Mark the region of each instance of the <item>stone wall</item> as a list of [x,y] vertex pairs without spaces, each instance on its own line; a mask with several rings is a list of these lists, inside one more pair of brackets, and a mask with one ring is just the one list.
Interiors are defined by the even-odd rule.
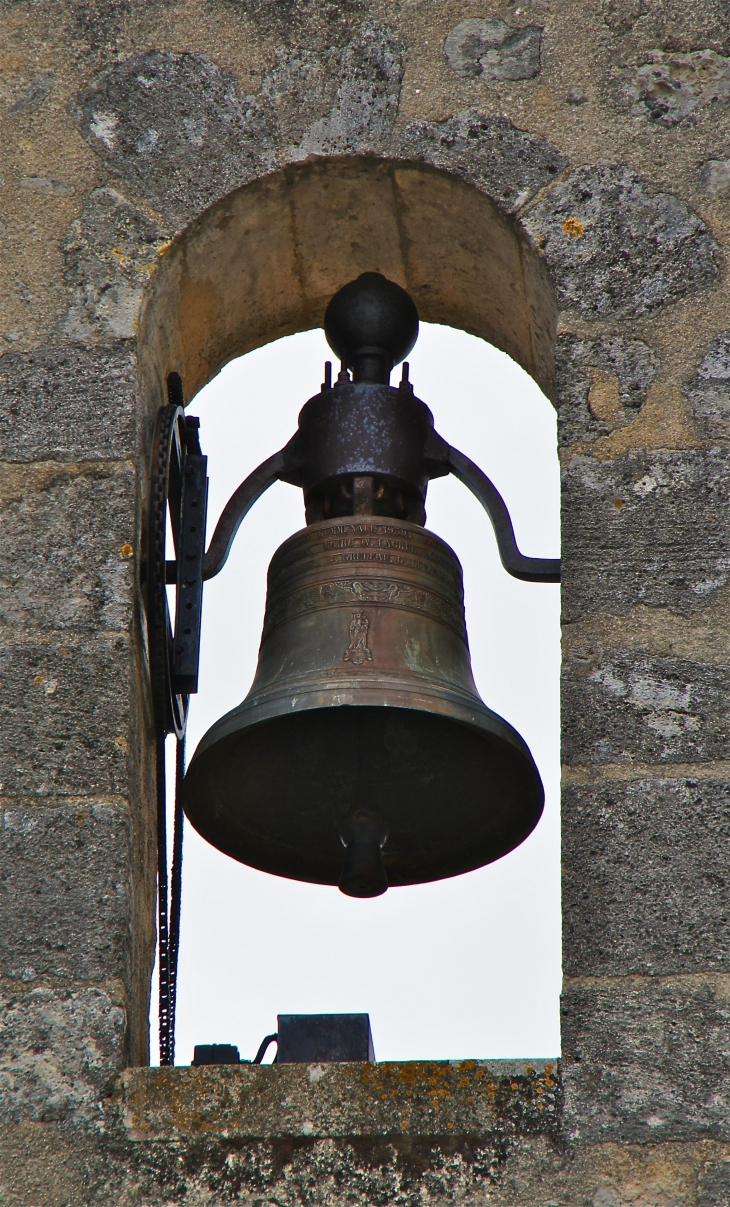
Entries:
[[[730,1202],[730,960],[725,842],[730,822],[728,778],[730,318],[726,263],[730,238],[730,13],[725,0],[479,0],[338,0],[7,0],[1,6],[0,498],[4,538],[0,552],[0,834],[0,1203],[36,1207],[88,1204],[448,1202],[712,1207]],[[153,954],[154,845],[151,734],[137,579],[151,427],[167,370],[182,368],[188,398],[228,359],[271,338],[318,323],[328,294],[362,268],[379,268],[412,289],[423,318],[461,325],[509,350],[556,400],[564,471],[564,1055],[559,1079],[539,1066],[386,1066],[365,1085],[352,1070],[146,1071],[149,978]]]

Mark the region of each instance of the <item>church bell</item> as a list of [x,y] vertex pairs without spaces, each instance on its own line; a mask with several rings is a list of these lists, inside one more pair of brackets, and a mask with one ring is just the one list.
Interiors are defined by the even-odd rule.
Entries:
[[424,525],[428,480],[452,472],[475,492],[491,515],[505,568],[522,579],[557,582],[559,563],[520,555],[504,501],[483,473],[435,432],[431,412],[414,394],[406,367],[399,387],[389,386],[390,372],[410,352],[419,331],[416,308],[406,291],[376,273],[366,273],[333,296],[324,319],[327,340],[343,364],[334,384],[328,369],[321,392],[304,405],[294,438],[244,482],[225,509],[201,566],[202,579],[219,572],[245,512],[274,480],[284,480],[303,488],[307,526],[283,543],[271,560],[264,625],[255,679],[244,701],[209,729],[192,757],[182,788],[184,812],[197,831],[221,851],[250,866],[287,878],[338,886],[346,894],[365,898],[401,886],[454,876],[492,862],[518,846],[536,826],[543,808],[543,785],[529,749],[518,733],[481,701],[473,679],[465,624],[461,567],[454,551]]

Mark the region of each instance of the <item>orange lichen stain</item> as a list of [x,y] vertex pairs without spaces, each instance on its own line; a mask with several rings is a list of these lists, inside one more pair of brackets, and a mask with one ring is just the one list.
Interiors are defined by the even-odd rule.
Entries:
[[122,248],[117,246],[110,249],[110,253],[117,261],[121,267],[127,267],[131,262],[131,258],[125,254]]
[[563,224],[563,229],[565,233],[574,238],[579,238],[585,233],[585,226],[578,218],[568,218]]
[[130,558],[133,556],[134,552],[133,546],[127,543],[122,545],[119,551],[122,557],[126,558]]

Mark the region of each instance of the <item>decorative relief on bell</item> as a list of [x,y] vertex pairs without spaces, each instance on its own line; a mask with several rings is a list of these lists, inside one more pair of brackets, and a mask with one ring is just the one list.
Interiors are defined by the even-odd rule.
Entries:
[[342,660],[356,666],[361,666],[366,660],[372,662],[373,655],[367,644],[370,621],[361,609],[352,612],[352,618],[349,628],[350,643],[344,653]]
[[360,603],[376,603],[413,611],[423,612],[447,624],[461,636],[464,632],[464,611],[433,591],[404,582],[388,580],[335,580],[322,583],[271,602],[267,611],[264,635],[268,635],[275,627],[298,616],[317,611],[324,607]]

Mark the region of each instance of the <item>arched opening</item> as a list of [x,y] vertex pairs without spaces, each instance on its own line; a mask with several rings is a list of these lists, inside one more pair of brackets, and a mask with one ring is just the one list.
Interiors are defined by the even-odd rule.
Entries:
[[[304,165],[240,191],[211,209],[167,253],[141,324],[146,393],[153,407],[162,400],[162,386],[169,371],[181,372],[188,401],[230,360],[290,332],[318,326],[331,293],[361,271],[374,268],[405,284],[417,301],[422,318],[477,334],[518,361],[546,393],[551,389],[554,312],[551,289],[539,257],[484,197],[444,174],[413,166],[344,160]],[[305,381],[293,403],[296,410],[319,383]],[[226,1037],[198,1035],[198,1042],[221,1041]],[[490,538],[486,521],[480,518],[485,545]],[[241,918],[243,933],[256,919]],[[478,390],[472,395],[475,409],[482,402]],[[241,477],[251,467],[242,464]],[[248,684],[240,682],[241,697]],[[256,408],[249,417],[256,424]]]
[[295,165],[236,191],[211,207],[176,240],[163,256],[140,321],[140,343],[144,389],[153,408],[164,399],[168,372],[181,373],[186,400],[190,400],[228,361],[281,336],[321,326],[327,301],[339,287],[364,271],[379,271],[408,289],[424,322],[445,324],[481,337],[516,360],[551,397],[556,306],[546,267],[513,220],[503,216],[486,196],[451,175],[420,165],[365,158],[322,159]]

